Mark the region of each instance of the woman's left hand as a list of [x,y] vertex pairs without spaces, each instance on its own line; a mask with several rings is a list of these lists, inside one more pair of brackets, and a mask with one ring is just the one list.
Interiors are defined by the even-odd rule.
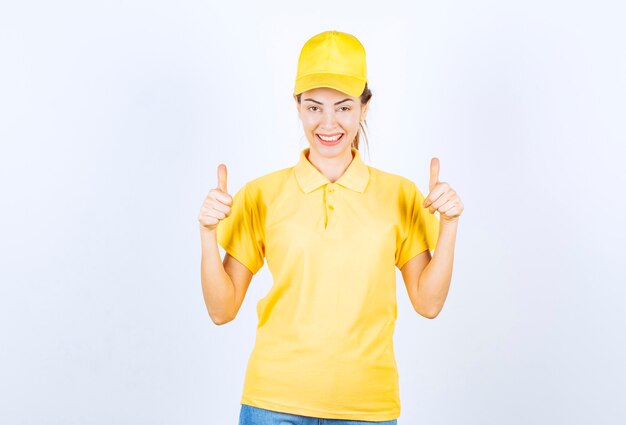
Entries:
[[424,208],[429,207],[429,212],[433,215],[435,211],[439,211],[441,221],[450,222],[457,222],[464,208],[464,206],[456,192],[447,182],[439,182],[439,158],[433,157],[430,164],[429,194],[424,200],[423,204]]

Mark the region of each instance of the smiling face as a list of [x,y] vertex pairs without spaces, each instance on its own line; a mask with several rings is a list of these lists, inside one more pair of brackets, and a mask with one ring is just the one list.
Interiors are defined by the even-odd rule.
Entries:
[[304,131],[309,142],[311,149],[323,157],[330,157],[351,156],[351,145],[358,132],[360,121],[365,120],[368,104],[362,106],[359,97],[353,97],[335,89],[324,87],[309,90],[301,93],[301,103],[296,105],[302,122]]

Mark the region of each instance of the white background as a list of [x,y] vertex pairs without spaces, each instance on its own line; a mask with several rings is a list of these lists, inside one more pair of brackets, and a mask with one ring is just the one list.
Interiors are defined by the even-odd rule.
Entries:
[[626,420],[624,241],[626,114],[626,7],[619,1],[541,1],[291,2],[259,3],[191,1],[6,1],[0,7],[0,383],[0,424],[237,424],[245,366],[255,340],[256,302],[270,289],[271,277],[266,265],[254,278],[237,319],[220,327],[211,322],[203,301],[200,280],[200,242],[197,217],[203,199],[217,183],[217,164],[228,165],[228,192],[234,194],[246,181],[294,163],[307,143],[291,96],[299,51],[307,38],[331,28],[356,35],[366,48],[372,101],[368,117],[369,150],[361,144],[362,157],[370,166],[408,177],[427,195],[430,157],[440,158],[440,177],[457,191],[466,207],[458,227],[453,279],[445,308],[434,321],[414,313],[398,271],[398,312],[394,342],[399,371],[402,409],[398,424],[623,424]]

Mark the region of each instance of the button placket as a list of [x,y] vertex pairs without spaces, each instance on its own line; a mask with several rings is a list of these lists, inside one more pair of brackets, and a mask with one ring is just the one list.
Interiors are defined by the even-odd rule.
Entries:
[[332,194],[335,190],[334,185],[331,183],[327,185],[328,192],[327,197],[327,206],[328,210],[333,211],[334,209],[333,200],[333,196]]
[[325,227],[329,226],[331,220],[334,222],[333,212],[335,207],[334,205],[333,196],[335,189],[334,185],[332,183],[328,183],[325,188],[326,193],[325,200],[325,206],[326,214]]

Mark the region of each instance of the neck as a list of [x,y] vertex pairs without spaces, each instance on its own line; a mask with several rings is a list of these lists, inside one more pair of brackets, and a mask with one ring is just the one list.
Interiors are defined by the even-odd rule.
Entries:
[[352,149],[348,149],[335,156],[330,157],[321,155],[314,150],[308,148],[306,156],[309,161],[312,165],[332,182],[334,182],[340,178],[349,166],[355,156],[352,152]]

